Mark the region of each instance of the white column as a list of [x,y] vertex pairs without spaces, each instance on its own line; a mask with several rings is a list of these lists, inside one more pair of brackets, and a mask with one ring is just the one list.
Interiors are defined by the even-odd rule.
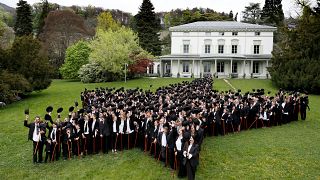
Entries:
[[243,63],[243,76],[245,74],[246,64],[246,60],[244,60]]
[[230,73],[232,73],[232,68],[233,60],[231,58],[230,68],[231,66]]
[[253,74],[253,60],[251,60],[251,67],[250,76],[252,72]]
[[199,65],[200,67],[199,68],[200,70],[199,75],[201,79],[200,73],[202,76],[202,78],[204,74],[203,69],[203,60],[200,60],[200,64]]
[[163,73],[162,64],[162,60],[160,60],[160,65],[159,63],[160,67],[159,70],[160,68],[160,77],[163,77]]
[[192,72],[195,77],[195,72],[194,59],[193,60],[193,68]]
[[171,78],[173,75],[173,71],[172,73],[173,67],[173,61],[172,58],[170,64],[171,62],[170,67]]
[[180,75],[180,59],[178,59],[178,72]]
[[217,76],[217,59],[215,59],[215,72]]

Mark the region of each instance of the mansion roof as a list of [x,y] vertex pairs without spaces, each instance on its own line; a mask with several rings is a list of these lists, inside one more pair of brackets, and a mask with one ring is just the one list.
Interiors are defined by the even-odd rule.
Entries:
[[198,32],[209,31],[260,31],[271,32],[276,31],[277,28],[275,27],[263,25],[245,23],[241,22],[231,21],[200,21],[187,24],[176,26],[169,28],[169,30],[173,32],[188,31],[194,31]]

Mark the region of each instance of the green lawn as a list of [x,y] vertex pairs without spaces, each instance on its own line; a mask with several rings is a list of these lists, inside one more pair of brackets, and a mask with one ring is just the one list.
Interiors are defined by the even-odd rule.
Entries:
[[[25,107],[30,107],[31,117],[37,114],[44,116],[46,105],[52,105],[56,110],[59,105],[66,110],[76,100],[80,100],[80,93],[85,88],[92,89],[96,87],[121,87],[134,88],[138,87],[148,89],[152,85],[151,91],[158,87],[191,79],[179,79],[164,78],[160,79],[145,79],[131,80],[126,83],[118,82],[95,84],[83,84],[79,82],[60,80],[54,80],[49,89],[38,93],[33,93],[26,99],[8,106],[4,109],[0,109],[0,179],[73,179],[77,177],[85,179],[171,179],[170,170],[164,167],[153,159],[138,150],[125,151],[117,155],[100,155],[90,156],[80,160],[60,161],[50,164],[32,165],[32,143],[27,141],[27,129],[23,125],[24,116],[23,112]],[[206,138],[203,145],[200,164],[196,175],[198,179],[320,179],[320,130],[319,121],[320,96],[311,95],[310,100],[311,111],[308,112],[307,121],[300,121],[279,127],[252,130],[226,136]],[[245,91],[261,88],[274,93],[276,90],[269,80],[229,80],[232,85]],[[220,90],[227,90],[232,89],[222,80],[215,80],[214,88]]]

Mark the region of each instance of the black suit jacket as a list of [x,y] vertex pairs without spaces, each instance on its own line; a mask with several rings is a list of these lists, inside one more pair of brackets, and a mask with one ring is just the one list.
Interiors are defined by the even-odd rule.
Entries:
[[107,119],[103,120],[105,121],[100,121],[99,119],[99,131],[101,135],[105,136],[109,136],[110,134],[110,129],[109,125],[107,121]]
[[[35,124],[34,122],[30,123],[27,122],[27,120],[24,120],[24,126],[29,128],[28,136],[28,140],[33,140],[33,133],[35,128]],[[39,131],[42,130],[45,132],[46,132],[46,127],[43,123],[39,123],[39,129],[40,127]],[[45,133],[41,134],[41,140],[42,142],[45,141]]]
[[[197,166],[199,162],[198,158],[199,152],[199,146],[197,144],[193,144],[189,152],[189,154],[193,155],[192,156],[190,160],[187,155],[187,157],[184,157],[183,162],[184,165],[186,165],[187,160],[189,160],[192,167],[195,168],[197,167],[195,166]],[[186,142],[184,147],[184,151],[188,152],[189,143],[187,142]]]

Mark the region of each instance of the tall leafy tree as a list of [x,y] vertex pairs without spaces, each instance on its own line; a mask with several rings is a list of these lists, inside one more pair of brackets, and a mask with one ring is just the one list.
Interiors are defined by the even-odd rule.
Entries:
[[33,30],[32,22],[31,7],[26,1],[20,0],[18,4],[17,2],[16,15],[17,13],[16,22],[14,28],[16,36],[21,36],[28,35],[32,34]]
[[262,10],[261,17],[261,19],[265,24],[274,25],[278,26],[283,25],[284,15],[282,7],[282,0],[265,0],[265,4]]
[[115,74],[122,75],[124,74],[124,68],[125,64],[131,64],[134,62],[134,58],[136,54],[148,54],[142,50],[138,43],[138,38],[136,34],[131,30],[122,26],[119,30],[115,31],[110,30],[106,31],[98,30],[97,34],[94,40],[91,42],[89,47],[92,49],[92,53],[90,53],[89,59],[90,63],[96,63],[102,66],[104,70]]
[[62,75],[63,78],[68,79],[77,79],[78,77],[78,72],[81,67],[89,62],[89,56],[91,52],[91,50],[89,47],[87,42],[83,41],[78,41],[78,42],[71,46],[66,50],[66,58],[64,63],[60,69],[60,71]]
[[246,6],[244,11],[242,11],[243,15],[243,19],[242,22],[244,22],[254,24],[259,24],[261,21],[261,12],[260,3],[250,3],[249,6]]
[[97,29],[106,30],[110,29],[114,31],[118,30],[120,27],[120,23],[119,23],[113,19],[112,14],[109,12],[102,12],[97,18],[98,22],[97,27]]
[[73,12],[68,10],[64,10],[60,11],[50,11],[46,19],[45,24],[43,31],[39,36],[39,38],[43,43],[48,53],[50,63],[52,64],[55,70],[57,77],[58,75],[59,69],[64,62],[65,58],[65,52],[68,47],[81,39],[85,39],[89,38],[93,36],[94,32],[86,26],[84,22],[84,18],[78,15]]
[[139,44],[140,44],[142,48],[156,56],[161,55],[161,45],[158,34],[161,27],[160,24],[160,19],[156,18],[156,15],[154,11],[154,7],[150,0],[143,0],[143,2],[139,9],[139,13],[135,16],[136,20],[136,24],[139,40]]

